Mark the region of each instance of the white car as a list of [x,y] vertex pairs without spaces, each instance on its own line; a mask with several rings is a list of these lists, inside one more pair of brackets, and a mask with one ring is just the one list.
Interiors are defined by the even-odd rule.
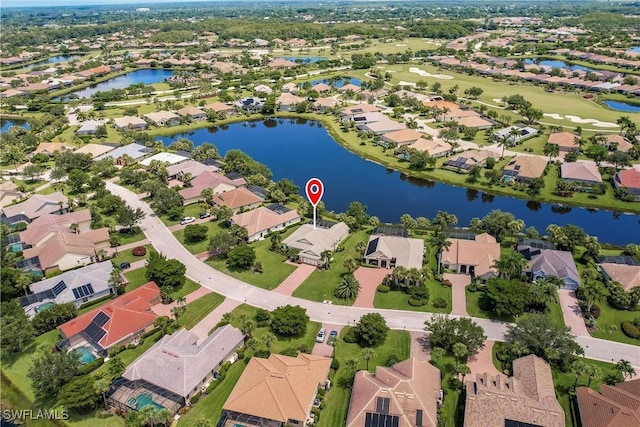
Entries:
[[186,217],[179,223],[182,225],[190,224],[196,220],[194,217]]
[[319,343],[323,343],[325,339],[326,332],[325,328],[321,328],[316,337],[316,342]]

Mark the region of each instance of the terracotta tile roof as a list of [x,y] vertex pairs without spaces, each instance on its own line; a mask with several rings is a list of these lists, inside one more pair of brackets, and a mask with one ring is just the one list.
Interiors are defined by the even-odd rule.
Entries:
[[30,220],[35,219],[41,215],[56,212],[60,210],[60,206],[59,202],[62,202],[62,207],[66,208],[68,205],[68,198],[59,192],[56,192],[46,195],[35,194],[25,201],[21,203],[3,208],[2,210],[5,216],[8,218],[19,215],[23,215]]
[[360,114],[368,112],[378,112],[381,110],[373,104],[363,103],[359,103],[361,104],[352,105],[345,107],[341,109],[341,113],[348,116],[351,115]]
[[47,153],[52,154],[59,151],[62,151],[73,148],[71,145],[62,143],[40,143],[36,149],[32,154],[33,155],[41,153]]
[[483,118],[479,116],[470,116],[466,117],[462,117],[456,120],[459,124],[468,127],[479,128],[486,127],[490,127],[494,124],[492,122]]
[[440,371],[429,363],[412,358],[388,367],[377,366],[375,374],[359,370],[354,379],[346,425],[348,427],[360,427],[364,425],[366,413],[376,413],[377,397],[390,398],[389,415],[400,417],[398,427],[410,427],[418,425],[416,420],[417,410],[422,410],[422,427],[437,427],[437,404],[436,400],[440,390]]
[[640,425],[640,379],[630,381],[616,384],[615,386],[604,385],[600,385],[600,393],[586,387],[581,387],[577,388],[576,393],[581,421],[583,427],[635,427]]
[[98,144],[88,144],[76,150],[75,153],[88,154],[93,158],[95,158],[99,156],[109,152],[115,149],[115,146]]
[[319,386],[323,384],[328,375],[331,362],[330,358],[301,353],[296,358],[273,354],[267,359],[254,357],[250,360],[223,407],[224,410],[236,412],[286,423],[290,420],[297,420],[304,423],[308,417],[308,413]]
[[453,149],[452,145],[447,142],[438,139],[434,140],[429,140],[425,138],[420,138],[408,147],[421,151],[427,152],[431,156],[436,156],[444,154],[449,152]]
[[329,91],[331,90],[331,86],[328,85],[323,83],[319,83],[315,85],[309,89],[317,92],[319,92],[317,93]]
[[600,267],[611,279],[620,283],[624,289],[628,291],[637,286],[640,286],[640,266],[610,263],[601,263]]
[[216,101],[212,103],[205,106],[204,108],[210,109],[216,112],[222,112],[235,111],[234,107],[218,101]]
[[580,136],[567,132],[555,132],[550,135],[548,139],[548,143],[560,146],[561,147],[576,148],[580,146],[576,143]]
[[517,421],[545,427],[565,427],[565,415],[556,398],[550,366],[545,361],[534,355],[530,355],[515,360],[513,364],[514,376],[509,378],[502,375],[493,377],[487,373],[477,374],[475,380],[466,381],[466,398],[464,422],[465,427],[504,426],[506,420]]
[[561,179],[577,180],[598,183],[602,183],[602,178],[598,168],[594,163],[575,162],[561,164]]
[[79,334],[85,330],[100,311],[107,315],[109,319],[102,327],[105,333],[98,343],[105,349],[127,337],[140,331],[152,324],[157,316],[150,308],[159,302],[160,290],[154,282],[150,282],[113,300],[109,303],[84,314],[58,327],[63,337],[70,338]]
[[[52,231],[59,230],[69,230],[70,224],[79,224],[81,232],[87,230],[91,219],[90,209],[83,209],[85,210],[76,211],[60,215],[50,214],[46,214],[39,217],[30,224],[27,229],[19,234],[21,242],[27,245],[33,245],[39,241]],[[87,226],[83,230],[83,225]]]
[[382,137],[383,140],[392,142],[398,144],[405,144],[412,143],[423,137],[423,134],[412,129],[403,129],[387,133]]
[[359,86],[350,83],[345,85],[344,85],[337,90],[340,92],[346,92],[348,91],[357,92],[361,91],[362,88]]
[[299,66],[301,64],[299,64],[295,62],[280,58],[275,58],[268,63],[268,67],[273,68],[290,68]]
[[633,147],[633,144],[627,139],[621,135],[617,134],[609,134],[604,137],[605,145],[615,145],[617,150],[627,152]]
[[290,93],[284,92],[277,98],[277,104],[282,105],[292,105],[300,103],[305,101],[306,99],[302,97],[300,97]]
[[152,112],[144,115],[148,118],[148,119],[157,124],[163,121],[180,119],[179,118],[179,116],[169,111],[160,111],[156,112]]
[[475,275],[479,277],[483,276],[489,273],[496,273],[495,269],[492,267],[494,262],[500,258],[500,246],[493,237],[485,233],[477,235],[475,240],[453,239],[448,239],[451,243],[450,247],[443,251],[441,262],[446,264],[455,265],[475,266]]
[[147,124],[143,119],[137,117],[129,116],[124,116],[122,117],[114,118],[114,123],[116,127],[121,128],[126,128],[130,126],[133,127],[138,127],[138,126],[146,128]]
[[195,197],[199,197],[203,189],[208,188],[213,189],[214,194],[220,192],[234,189],[244,184],[236,180],[232,180],[219,173],[210,171],[204,171],[191,181],[191,187],[185,188],[178,192],[187,200]]
[[530,179],[534,179],[542,176],[547,165],[547,161],[545,158],[533,156],[516,156],[504,167],[503,172],[512,172],[510,175],[520,178]]
[[37,257],[43,270],[57,266],[60,259],[69,254],[73,254],[90,258],[96,256],[96,250],[98,246],[104,246],[109,240],[109,233],[107,227],[80,234],[76,234],[70,230],[56,230],[52,236],[39,246],[27,249],[23,253],[25,259]]
[[636,189],[640,189],[640,170],[634,169],[629,169],[627,170],[622,170],[616,173],[615,180],[623,187]]
[[227,206],[232,209],[236,209],[262,202],[262,199],[252,192],[245,188],[241,187],[227,192],[216,194],[213,199],[214,204],[221,206]]
[[292,210],[280,214],[266,207],[262,206],[255,209],[242,213],[234,215],[231,220],[234,224],[247,228],[249,238],[250,237],[256,234],[284,224],[291,221],[299,220],[300,216],[296,210]]
[[196,107],[192,106],[186,106],[176,111],[178,112],[176,113],[183,116],[199,117],[206,116],[206,112]]

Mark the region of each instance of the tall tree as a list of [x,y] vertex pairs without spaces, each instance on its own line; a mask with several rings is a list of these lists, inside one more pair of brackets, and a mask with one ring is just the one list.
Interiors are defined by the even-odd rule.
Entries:
[[461,343],[465,344],[468,350],[468,355],[473,356],[484,347],[484,343],[487,338],[482,328],[469,318],[461,318],[457,319],[442,315],[434,315],[431,320],[425,321],[425,331],[430,332],[430,338],[432,346],[443,348],[445,351],[452,352],[453,348],[456,343]]
[[506,278],[507,280],[520,278],[522,275],[528,264],[524,256],[517,252],[510,250],[503,252],[498,260],[494,261],[493,267],[498,270],[500,277]]
[[366,364],[366,370],[369,370],[369,361],[374,358],[376,357],[376,353],[374,349],[369,347],[366,347],[362,349],[361,354],[362,359],[365,360]]

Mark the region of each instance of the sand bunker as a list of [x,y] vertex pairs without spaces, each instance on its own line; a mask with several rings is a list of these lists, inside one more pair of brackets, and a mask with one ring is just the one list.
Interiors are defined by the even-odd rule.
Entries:
[[397,44],[394,46],[401,47],[408,46],[405,44]]
[[618,126],[617,124],[609,122],[604,122],[594,119],[584,119],[578,116],[570,115],[565,115],[563,116],[559,114],[553,113],[544,113],[543,116],[551,118],[557,120],[561,120],[565,119],[569,120],[574,123],[585,124],[590,124],[597,127],[613,128],[617,128]]
[[415,67],[411,67],[410,69],[409,67],[409,72],[420,75],[420,76],[425,77],[434,77],[432,78],[447,80],[455,78],[452,76],[440,74],[432,74],[425,71],[421,69]]
[[493,102],[500,104],[502,103],[502,99],[496,98],[492,99]]
[[399,81],[398,84],[400,86],[408,86],[415,87],[417,83],[404,81]]

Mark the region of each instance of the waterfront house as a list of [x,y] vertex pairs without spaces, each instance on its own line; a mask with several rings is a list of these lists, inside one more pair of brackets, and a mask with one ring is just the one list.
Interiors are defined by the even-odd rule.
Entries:
[[626,189],[627,194],[635,198],[635,200],[640,200],[640,170],[634,169],[628,169],[619,171],[615,174],[613,182],[616,189]]
[[543,176],[548,161],[545,158],[533,156],[516,156],[510,160],[508,164],[503,168],[502,175],[503,179],[508,182],[511,181],[529,183],[535,179]]
[[231,223],[246,228],[248,233],[248,242],[264,239],[270,233],[282,230],[290,225],[295,224],[300,222],[301,218],[296,210],[291,210],[281,205],[276,204],[265,207],[263,206],[241,213],[234,215],[231,219]]
[[450,246],[444,249],[440,254],[440,263],[447,269],[459,274],[467,274],[474,278],[478,278],[484,280],[497,277],[498,273],[494,266],[494,262],[500,258],[500,245],[493,236],[483,232],[484,234],[474,235],[464,239],[460,238],[449,238]]
[[379,268],[393,268],[400,266],[404,267],[408,269],[412,268],[421,269],[424,255],[424,240],[398,236],[390,236],[373,234],[369,238],[368,244],[364,254],[364,260],[366,264],[376,266]]
[[300,261],[307,264],[318,266],[323,264],[322,254],[326,251],[335,251],[341,241],[347,237],[349,230],[348,226],[344,222],[332,223],[325,221],[320,221],[315,228],[312,224],[304,224],[296,230],[283,241],[284,250],[291,248],[299,250],[298,256]]

